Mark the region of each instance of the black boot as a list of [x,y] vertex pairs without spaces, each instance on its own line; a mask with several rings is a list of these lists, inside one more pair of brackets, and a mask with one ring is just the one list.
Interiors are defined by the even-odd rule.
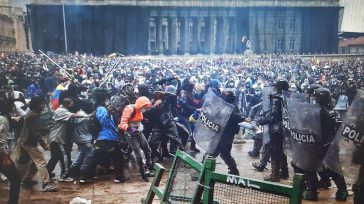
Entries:
[[[318,172],[319,175],[321,179],[319,180],[318,187],[321,189],[329,189],[327,188],[331,187],[331,183],[330,179],[329,172],[325,166],[323,169],[323,170]],[[345,185],[346,187],[346,184]]]
[[265,165],[262,164],[258,162],[259,163],[253,163],[252,165],[255,169],[255,170],[259,172],[263,172],[265,168]]
[[331,183],[330,179],[326,180],[327,179],[323,179],[319,180],[319,181],[318,185],[320,189],[329,189],[327,188],[331,187]]
[[232,169],[229,169],[228,174],[230,174],[238,176],[240,175],[239,170],[236,168]]

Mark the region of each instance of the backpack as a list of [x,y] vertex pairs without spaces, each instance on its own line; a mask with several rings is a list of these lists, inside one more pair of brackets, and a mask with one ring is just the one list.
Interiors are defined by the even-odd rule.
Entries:
[[96,109],[92,114],[89,119],[88,122],[87,127],[88,125],[88,130],[92,136],[94,140],[98,137],[98,133],[102,130],[102,127],[100,122],[97,118],[96,116],[96,112],[97,108]]
[[[90,117],[88,121],[88,130],[92,136],[94,140],[97,139],[99,133],[102,129],[102,126],[100,122],[97,118],[96,115],[97,110],[98,106]],[[127,104],[129,104],[129,102],[128,98],[122,95],[116,95],[111,98],[112,101],[113,97],[119,97],[122,102],[123,100],[122,109],[123,110]],[[100,90],[95,89],[94,91],[95,93],[100,92]],[[118,115],[114,116],[116,115],[112,116],[119,119],[120,118]],[[118,122],[118,120],[115,120],[115,122]],[[115,125],[117,125],[116,123]]]
[[[88,130],[92,136],[94,141],[95,140],[96,140],[100,131],[102,130],[102,126],[100,122],[97,118],[96,115],[96,113],[97,107],[93,114],[89,118],[87,126],[88,126]],[[134,105],[133,106],[133,112],[130,118],[130,119],[134,117],[136,113],[136,109]],[[123,110],[125,108],[124,106]],[[116,123],[115,125],[117,125]]]

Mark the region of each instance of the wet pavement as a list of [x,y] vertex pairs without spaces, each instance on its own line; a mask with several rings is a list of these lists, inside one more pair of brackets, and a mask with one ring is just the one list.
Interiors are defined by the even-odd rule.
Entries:
[[[100,175],[98,179],[93,183],[80,185],[78,182],[71,182],[67,183],[54,181],[59,187],[59,192],[49,192],[45,193],[40,191],[41,187],[40,182],[37,185],[30,189],[22,188],[20,194],[20,204],[64,204],[68,203],[74,198],[78,196],[92,201],[93,204],[103,203],[107,204],[112,203],[125,204],[140,203],[142,198],[145,198],[150,186],[151,182],[144,182],[139,179],[139,175],[133,158],[127,164],[126,170],[129,174],[131,179],[125,183],[121,184],[114,184],[112,175]],[[258,159],[247,157],[247,152],[252,149],[253,141],[249,141],[244,144],[234,144],[232,153],[237,162],[239,171],[242,176],[250,178],[261,179],[265,176],[269,175],[270,169],[263,172],[262,173],[254,171],[251,163],[260,161]],[[318,204],[341,203],[353,203],[351,195],[347,202],[335,202],[335,188],[331,188],[327,190],[320,190],[319,198],[319,202],[311,202],[303,201],[304,204],[318,203]],[[9,189],[7,183],[7,182],[0,181],[0,204],[6,203]],[[162,165],[168,170],[163,177],[161,184],[164,185],[168,175],[168,171],[172,162],[172,159],[164,159]],[[227,173],[227,167],[219,157],[217,160],[217,171]],[[189,153],[199,161],[201,161],[203,154],[199,153],[195,154],[186,150]],[[292,176],[292,168],[290,168],[290,179],[281,181],[286,184],[291,184]],[[35,176],[34,180],[40,181],[38,175]],[[59,173],[59,166],[56,170],[57,174],[56,179]],[[159,203],[159,200],[155,199],[154,203]],[[348,184],[349,189],[352,184]],[[349,194],[353,194],[350,190]]]

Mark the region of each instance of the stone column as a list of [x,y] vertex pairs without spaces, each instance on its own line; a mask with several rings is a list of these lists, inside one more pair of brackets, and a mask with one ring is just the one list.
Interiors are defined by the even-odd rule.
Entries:
[[192,17],[192,40],[191,49],[191,53],[196,54],[198,51],[198,43],[199,45],[198,36],[198,18],[194,17],[193,19]]
[[201,53],[203,52],[203,48],[201,44],[202,39],[201,38],[201,33],[205,31],[203,30],[202,29],[202,24],[203,18],[198,18],[197,23],[197,40],[196,38],[197,44],[196,42],[197,46],[197,53]]
[[216,41],[216,18],[215,16],[211,16],[210,18],[209,27],[209,45],[210,43],[209,49],[209,53],[211,54],[215,53]]
[[179,17],[178,20],[180,22],[179,27],[179,45],[177,51],[178,49],[178,54],[183,54],[185,49],[184,49],[185,33],[185,25],[184,27],[185,22],[183,17]]
[[161,17],[157,17],[156,24],[157,33],[156,48],[158,49],[158,53],[160,54],[164,54],[163,45],[163,33],[162,26],[163,18]]
[[182,42],[184,45],[183,53],[186,54],[190,52],[190,27],[189,22],[190,24],[189,17],[185,17],[183,18],[184,24],[183,23],[184,35],[184,41]]
[[148,40],[148,55],[151,55],[151,33],[150,33],[152,22],[153,21],[152,18],[149,18],[149,26],[148,33],[149,31]]
[[216,46],[215,53],[221,54],[223,51],[224,38],[225,38],[224,34],[223,17],[217,17],[216,24]]
[[172,40],[173,42],[172,35],[173,37],[172,31],[173,33],[172,26],[172,19],[171,17],[167,17],[168,29],[168,53],[166,53],[170,55],[172,51]]
[[231,36],[230,43],[231,47],[230,48],[231,52],[235,54],[237,50],[236,48],[237,34],[236,25],[237,27],[236,17],[233,17],[230,22],[231,30],[232,31]]
[[211,18],[210,17],[206,17],[204,18],[205,24],[205,29],[201,32],[205,32],[205,37],[204,41],[205,39],[205,44],[203,48],[203,53],[206,54],[210,53],[210,36],[211,28],[210,30],[211,25],[210,20],[211,22]]
[[[163,19],[162,24],[163,36],[162,34],[163,50],[163,54],[165,54],[170,48],[170,44],[169,39],[170,41],[170,35],[169,30],[170,32],[168,19]],[[166,22],[166,24],[163,23]],[[168,21],[163,21],[166,20]]]
[[228,44],[230,36],[229,29],[229,17],[225,16],[224,18],[223,16],[222,25],[222,34],[223,32],[222,39],[222,53],[226,53],[228,49],[226,48],[228,48]]
[[176,17],[171,17],[168,19],[169,39],[169,44],[170,54],[175,55],[177,52],[177,19]]
[[182,30],[181,32],[182,29],[181,28],[181,23],[180,18],[177,17],[176,20],[176,43],[177,53],[178,55],[181,49],[181,38],[182,32],[181,34]]

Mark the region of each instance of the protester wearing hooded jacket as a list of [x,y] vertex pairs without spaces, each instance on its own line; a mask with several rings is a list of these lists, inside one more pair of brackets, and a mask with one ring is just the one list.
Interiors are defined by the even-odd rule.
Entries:
[[151,154],[151,150],[145,137],[143,133],[143,128],[140,122],[144,119],[143,114],[147,109],[151,108],[151,104],[150,100],[146,97],[142,96],[136,100],[135,104],[128,105],[123,109],[121,120],[118,126],[124,133],[126,139],[129,145],[133,150],[136,157],[140,172],[142,180],[147,182],[149,181],[148,176],[152,176],[147,169],[144,168],[142,153],[143,150],[145,156],[147,168],[152,168]]

